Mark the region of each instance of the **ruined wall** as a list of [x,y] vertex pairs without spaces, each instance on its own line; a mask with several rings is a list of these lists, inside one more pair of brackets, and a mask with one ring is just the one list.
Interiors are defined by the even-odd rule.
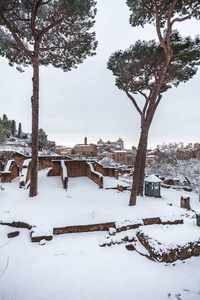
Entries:
[[[86,161],[76,160],[67,160],[66,162],[65,160],[65,165],[67,168],[68,177],[75,177],[86,176]],[[60,160],[53,160],[52,163],[52,169],[49,171],[48,176],[60,176],[61,174],[61,164]]]
[[90,165],[91,164],[87,164],[86,169],[86,174],[88,178],[89,178],[94,182],[101,188],[103,188],[103,178],[102,174],[96,171],[94,171],[93,167],[93,163],[92,165],[92,169]]
[[155,259],[160,262],[164,262],[169,263],[173,262],[179,259],[182,260],[189,258],[193,256],[200,256],[200,241],[191,242],[186,244],[187,245],[181,246],[177,245],[177,247],[175,248],[167,248],[164,250],[159,252],[154,248],[152,244],[152,240],[146,235],[139,230],[138,229],[137,236],[140,242],[149,252],[151,257]]
[[[19,168],[15,161],[13,160],[10,165],[9,171],[8,169],[7,172],[3,171],[2,173],[1,171],[1,182],[3,183],[7,182],[11,182],[11,180],[19,176]],[[8,161],[7,162],[8,164]]]

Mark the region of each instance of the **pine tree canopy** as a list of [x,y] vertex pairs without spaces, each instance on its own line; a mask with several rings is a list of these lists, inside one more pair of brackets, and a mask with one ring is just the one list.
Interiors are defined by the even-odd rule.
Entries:
[[97,44],[95,40],[95,33],[90,31],[94,23],[94,19],[96,14],[95,1],[93,0],[11,0],[0,0],[0,55],[9,59],[10,65],[15,63],[19,64],[18,68],[21,72],[21,66],[27,66],[32,63],[32,58],[36,50],[35,48],[36,42],[39,46],[39,64],[47,66],[51,64],[55,67],[68,71],[76,67],[77,64],[82,63],[86,56],[90,56],[94,55]]
[[[154,40],[146,41],[138,41],[128,49],[123,51],[121,50],[112,54],[108,62],[108,67],[116,78],[115,82],[118,88],[132,94],[140,94],[146,97],[149,97],[155,87],[166,58],[164,51],[162,46]],[[194,40],[189,37],[182,38],[178,32],[179,31],[174,31],[171,35],[171,47],[173,54],[165,75],[165,79],[161,88],[160,93],[163,93],[173,86],[177,87],[182,82],[186,82],[195,75],[197,71],[197,67],[200,63],[200,38],[196,37]]]
[[45,131],[41,128],[40,128],[38,132],[38,144],[39,150],[41,150],[47,146],[47,135]]
[[[160,27],[165,27],[166,22],[170,21],[170,26],[172,26],[175,22],[179,22],[183,21],[192,17],[196,18],[198,21],[200,18],[200,0],[127,0],[126,2],[131,12],[131,15],[129,21],[132,26],[139,26],[139,25],[143,26],[147,23],[156,24],[158,21]],[[157,20],[156,19],[157,16]]]

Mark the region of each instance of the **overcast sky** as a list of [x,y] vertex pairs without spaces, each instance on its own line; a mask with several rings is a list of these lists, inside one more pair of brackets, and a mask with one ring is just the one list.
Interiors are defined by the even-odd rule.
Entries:
[[[142,28],[134,28],[129,25],[129,11],[124,0],[97,0],[98,11],[95,28],[98,42],[97,55],[87,59],[78,68],[66,73],[52,67],[40,67],[40,103],[39,128],[43,128],[48,135],[48,140],[55,140],[57,145],[73,146],[77,143],[83,143],[84,137],[88,137],[88,143],[95,143],[101,138],[105,141],[115,141],[120,137],[124,140],[126,148],[137,146],[140,132],[140,117],[133,105],[126,95],[115,86],[113,74],[105,67],[111,54],[115,51],[127,48],[138,39],[147,40],[156,38],[155,28],[149,25]],[[158,144],[173,142],[200,142],[200,71],[197,75],[185,84],[181,84],[178,88],[174,88],[165,93],[155,115],[149,134],[149,147],[153,148]],[[31,132],[31,103],[30,99],[32,94],[32,67],[26,68],[25,73],[20,73],[14,68],[9,66],[6,58],[0,58],[1,74],[0,86],[1,94],[0,115],[7,114],[9,119],[15,119],[17,123],[21,122],[23,132]],[[182,35],[189,35],[193,37],[198,34],[199,23],[190,20],[178,25]]]

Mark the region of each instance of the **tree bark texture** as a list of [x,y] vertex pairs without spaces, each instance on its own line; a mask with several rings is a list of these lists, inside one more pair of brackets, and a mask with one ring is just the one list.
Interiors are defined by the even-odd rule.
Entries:
[[[136,199],[139,191],[143,196],[143,189],[144,171],[145,167],[144,166],[146,158],[146,151],[147,145],[148,131],[150,126],[151,125],[146,122],[145,121],[141,132],[141,133],[137,152],[135,165],[134,170],[133,181],[130,199],[129,206],[137,205],[136,204]],[[142,184],[142,189],[141,187]]]
[[33,95],[31,99],[32,107],[32,150],[31,171],[31,179],[29,195],[31,197],[33,197],[37,195],[38,175],[38,130],[39,124],[38,126],[39,120],[39,62],[38,55],[36,55],[33,59],[33,79],[32,77],[33,83]]
[[135,165],[133,178],[133,182],[130,199],[129,206],[137,205],[136,204],[136,199],[138,194],[144,195],[143,194],[143,186],[144,178],[145,164],[146,156],[147,142],[149,130],[154,115],[161,98],[160,91],[161,88],[164,81],[165,76],[171,57],[171,53],[170,50],[168,54],[166,57],[165,65],[163,68],[159,78],[157,80],[157,84],[151,96],[151,98],[149,102],[149,106],[147,110],[146,116],[143,123],[137,152]]
[[148,135],[147,137],[143,148],[142,159],[140,170],[139,183],[137,195],[139,196],[143,196],[144,179],[145,173],[146,159],[147,147],[147,143]]

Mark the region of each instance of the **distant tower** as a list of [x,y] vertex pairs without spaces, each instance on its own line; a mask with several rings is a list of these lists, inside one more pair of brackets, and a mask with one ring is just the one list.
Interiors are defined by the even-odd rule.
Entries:
[[87,145],[87,137],[85,137],[84,140],[84,144]]

